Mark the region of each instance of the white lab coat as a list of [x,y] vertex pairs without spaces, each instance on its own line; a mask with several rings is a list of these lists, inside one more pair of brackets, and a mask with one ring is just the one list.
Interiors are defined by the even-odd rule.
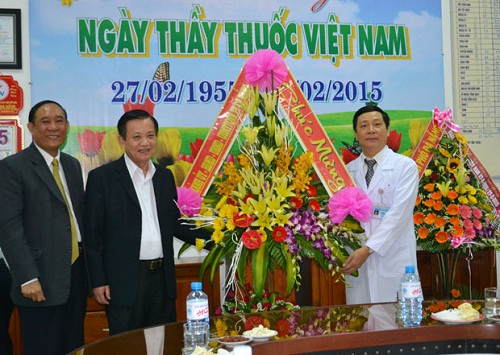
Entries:
[[365,185],[364,154],[347,165],[348,170],[358,187],[367,192],[374,205],[374,211],[378,208],[387,210],[382,218],[377,218],[372,211],[372,219],[366,223],[361,223],[365,231],[362,242],[374,251],[360,268],[358,277],[347,276],[347,280],[353,287],[346,287],[346,294],[347,304],[390,302],[396,301],[401,278],[404,273],[406,265],[415,265],[417,270],[416,249],[416,239],[413,220],[413,211],[418,189],[418,173],[416,164],[413,160],[400,154],[395,153],[386,146],[376,157],[377,165],[369,188]]

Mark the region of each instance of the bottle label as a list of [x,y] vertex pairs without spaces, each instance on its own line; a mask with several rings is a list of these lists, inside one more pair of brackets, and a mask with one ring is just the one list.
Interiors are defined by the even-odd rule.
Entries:
[[190,320],[200,320],[205,319],[209,317],[209,311],[208,300],[200,300],[196,301],[188,301],[187,304],[187,319]]
[[417,283],[402,283],[401,286],[401,293],[404,298],[421,298],[423,297],[421,285],[418,281]]

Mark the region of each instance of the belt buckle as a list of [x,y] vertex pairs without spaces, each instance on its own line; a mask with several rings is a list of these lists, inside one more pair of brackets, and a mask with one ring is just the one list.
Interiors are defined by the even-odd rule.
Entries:
[[152,270],[156,269],[160,267],[161,267],[162,261],[163,260],[159,259],[157,260],[153,260],[150,262],[150,266],[149,269]]

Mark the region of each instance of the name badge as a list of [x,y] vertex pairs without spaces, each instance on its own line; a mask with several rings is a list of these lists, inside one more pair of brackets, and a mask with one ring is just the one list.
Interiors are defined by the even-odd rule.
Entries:
[[388,207],[382,206],[374,206],[374,208],[372,214],[372,218],[375,219],[382,219],[388,210]]

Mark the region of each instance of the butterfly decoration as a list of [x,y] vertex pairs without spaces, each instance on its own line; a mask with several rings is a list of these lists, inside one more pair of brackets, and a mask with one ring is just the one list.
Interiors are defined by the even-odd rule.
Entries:
[[169,62],[164,62],[158,66],[154,75],[153,80],[160,82],[164,82],[170,80],[170,75]]
[[342,143],[351,153],[359,156],[360,155],[362,151],[359,141],[355,138],[354,137],[353,143],[351,146],[349,143],[342,141]]

